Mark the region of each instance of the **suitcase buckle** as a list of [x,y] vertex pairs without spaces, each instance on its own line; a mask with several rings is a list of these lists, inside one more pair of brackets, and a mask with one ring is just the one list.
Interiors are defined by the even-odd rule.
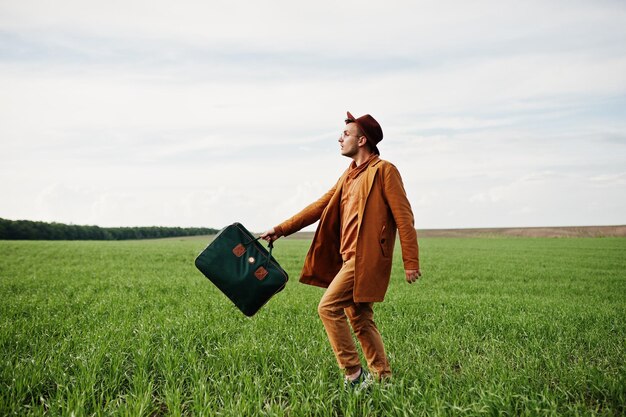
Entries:
[[234,247],[232,251],[235,256],[240,257],[245,253],[246,249],[244,245],[240,243],[238,245]]
[[268,275],[268,271],[262,266],[256,270],[254,274],[257,279],[262,280]]

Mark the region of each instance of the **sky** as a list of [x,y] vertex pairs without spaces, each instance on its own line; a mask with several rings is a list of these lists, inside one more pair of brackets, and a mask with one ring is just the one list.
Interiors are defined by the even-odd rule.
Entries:
[[352,161],[340,154],[338,140],[347,110],[356,116],[371,114],[382,125],[381,157],[398,167],[414,213],[416,229],[451,228],[607,225],[626,224],[626,2],[622,1],[340,1],[146,1],[0,0],[0,217],[104,226],[168,226],[221,228],[236,221],[259,233],[288,218],[329,190]]

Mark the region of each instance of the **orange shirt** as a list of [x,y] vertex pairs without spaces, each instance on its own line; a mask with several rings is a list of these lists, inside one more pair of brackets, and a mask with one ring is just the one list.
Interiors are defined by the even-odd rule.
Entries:
[[367,160],[357,167],[354,161],[352,163],[344,184],[342,191],[340,206],[341,229],[340,244],[340,252],[343,260],[346,261],[352,258],[356,251],[356,244],[358,236],[358,205],[361,187],[359,185],[363,177],[361,175],[369,165],[379,155],[373,154]]

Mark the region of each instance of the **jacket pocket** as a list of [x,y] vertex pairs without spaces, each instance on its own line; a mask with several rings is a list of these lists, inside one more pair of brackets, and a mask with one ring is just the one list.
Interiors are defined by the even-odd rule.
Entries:
[[386,233],[386,225],[383,225],[380,234],[379,238],[379,242],[381,249],[383,257],[388,257],[388,246]]

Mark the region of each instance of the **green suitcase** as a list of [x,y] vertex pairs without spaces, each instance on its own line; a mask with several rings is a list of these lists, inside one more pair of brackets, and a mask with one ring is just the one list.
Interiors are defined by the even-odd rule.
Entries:
[[228,297],[246,316],[252,316],[274,295],[284,288],[288,279],[288,275],[282,268],[271,254],[273,244],[269,244],[269,252],[241,223],[233,223],[220,231],[213,240],[198,256],[195,261],[196,267]]

